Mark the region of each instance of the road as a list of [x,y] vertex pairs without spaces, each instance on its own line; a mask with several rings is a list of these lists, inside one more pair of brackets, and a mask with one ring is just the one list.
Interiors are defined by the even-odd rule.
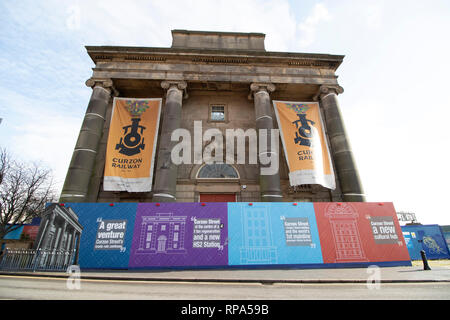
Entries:
[[120,300],[156,300],[244,300],[248,299],[257,300],[316,300],[320,299],[337,300],[381,299],[386,300],[396,299],[419,300],[429,299],[438,300],[450,300],[450,283],[382,283],[370,290],[365,283],[357,284],[287,284],[275,283],[270,285],[257,283],[221,283],[215,282],[205,283],[183,282],[141,281],[103,280],[81,279],[79,289],[74,288],[74,283],[69,283],[69,288],[66,279],[0,275],[0,299],[63,300],[107,300],[111,299]]

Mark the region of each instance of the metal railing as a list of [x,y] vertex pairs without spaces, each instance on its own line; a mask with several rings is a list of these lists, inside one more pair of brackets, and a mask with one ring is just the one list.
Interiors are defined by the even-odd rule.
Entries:
[[17,271],[65,271],[73,262],[75,255],[75,250],[71,251],[62,250],[24,249],[7,249],[0,258],[0,270]]

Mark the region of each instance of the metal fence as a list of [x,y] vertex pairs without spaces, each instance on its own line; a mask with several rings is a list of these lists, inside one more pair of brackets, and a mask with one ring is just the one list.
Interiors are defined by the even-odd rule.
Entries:
[[71,251],[59,250],[49,250],[37,249],[39,250],[31,249],[7,249],[0,258],[0,270],[19,271],[67,271],[68,266],[72,265],[75,255],[75,250]]

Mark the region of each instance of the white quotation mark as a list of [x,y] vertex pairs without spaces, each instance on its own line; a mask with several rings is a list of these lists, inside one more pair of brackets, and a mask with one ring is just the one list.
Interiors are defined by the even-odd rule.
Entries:
[[367,274],[369,274],[369,276],[366,283],[367,287],[369,290],[380,289],[381,272],[379,267],[375,265],[372,265],[367,268]]
[[66,285],[69,290],[81,290],[80,277],[81,272],[80,271],[80,267],[76,265],[72,265],[70,266],[69,266],[66,272],[69,276],[66,282]]

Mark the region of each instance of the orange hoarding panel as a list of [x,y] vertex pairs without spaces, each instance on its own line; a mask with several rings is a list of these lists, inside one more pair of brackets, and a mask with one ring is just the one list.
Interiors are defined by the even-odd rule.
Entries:
[[286,159],[289,169],[290,186],[294,186],[306,184],[319,184],[330,189],[335,189],[335,180],[323,124],[320,114],[319,105],[317,102],[301,102],[273,101]]
[[104,175],[104,191],[148,192],[151,191],[155,153],[157,140],[161,106],[161,99],[147,99],[115,98],[113,104],[113,108],[107,146]]

